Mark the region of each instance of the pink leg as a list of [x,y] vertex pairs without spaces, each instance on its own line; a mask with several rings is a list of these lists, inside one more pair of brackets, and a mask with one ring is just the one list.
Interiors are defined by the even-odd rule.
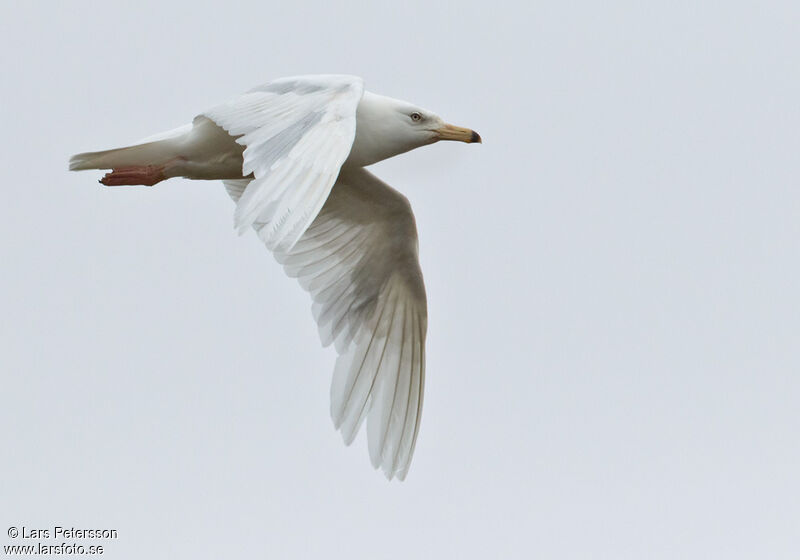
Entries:
[[99,182],[108,186],[137,185],[141,185],[152,186],[161,181],[167,178],[164,174],[164,165],[156,166],[139,166],[123,167],[115,169],[105,175]]

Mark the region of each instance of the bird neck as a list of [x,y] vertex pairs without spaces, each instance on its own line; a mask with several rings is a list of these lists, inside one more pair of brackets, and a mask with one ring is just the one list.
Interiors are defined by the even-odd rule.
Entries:
[[408,151],[419,146],[405,133],[400,121],[401,116],[399,110],[405,103],[398,100],[365,91],[356,111],[356,133],[351,151],[345,165],[363,167]]

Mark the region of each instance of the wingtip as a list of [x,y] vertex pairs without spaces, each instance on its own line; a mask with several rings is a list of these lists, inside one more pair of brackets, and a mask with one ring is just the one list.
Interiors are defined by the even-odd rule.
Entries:
[[386,479],[390,481],[396,479],[400,482],[404,481],[407,475],[407,471],[401,470],[396,470],[390,467],[387,468],[384,464],[384,468],[382,470],[384,475]]

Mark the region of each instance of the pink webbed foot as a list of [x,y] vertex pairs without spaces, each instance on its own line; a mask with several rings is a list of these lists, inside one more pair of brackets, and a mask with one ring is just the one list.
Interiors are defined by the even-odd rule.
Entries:
[[167,178],[164,174],[164,165],[156,166],[139,166],[123,167],[115,169],[105,175],[100,179],[100,183],[109,186],[138,185],[152,186]]

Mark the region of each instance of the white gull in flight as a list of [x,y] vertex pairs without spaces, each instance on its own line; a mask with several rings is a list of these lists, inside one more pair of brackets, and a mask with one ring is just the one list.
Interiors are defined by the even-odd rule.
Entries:
[[415,219],[406,198],[363,168],[368,165],[440,140],[481,142],[477,132],[445,123],[440,117],[413,104],[364,91],[361,78],[342,75],[315,75],[276,79],[196,116],[191,124],[151,137],[134,146],[75,155],[70,160],[70,170],[111,169],[100,181],[105,185],[152,185],[172,177],[223,181],[235,205],[235,226],[241,233],[252,226],[289,275],[297,278],[313,299],[312,308],[324,346],[333,343],[338,354],[331,387],[331,416],[349,446],[366,417],[368,445],[372,466],[381,467],[387,478],[406,478],[419,429],[423,398],[427,312],[426,295],[419,263]]

